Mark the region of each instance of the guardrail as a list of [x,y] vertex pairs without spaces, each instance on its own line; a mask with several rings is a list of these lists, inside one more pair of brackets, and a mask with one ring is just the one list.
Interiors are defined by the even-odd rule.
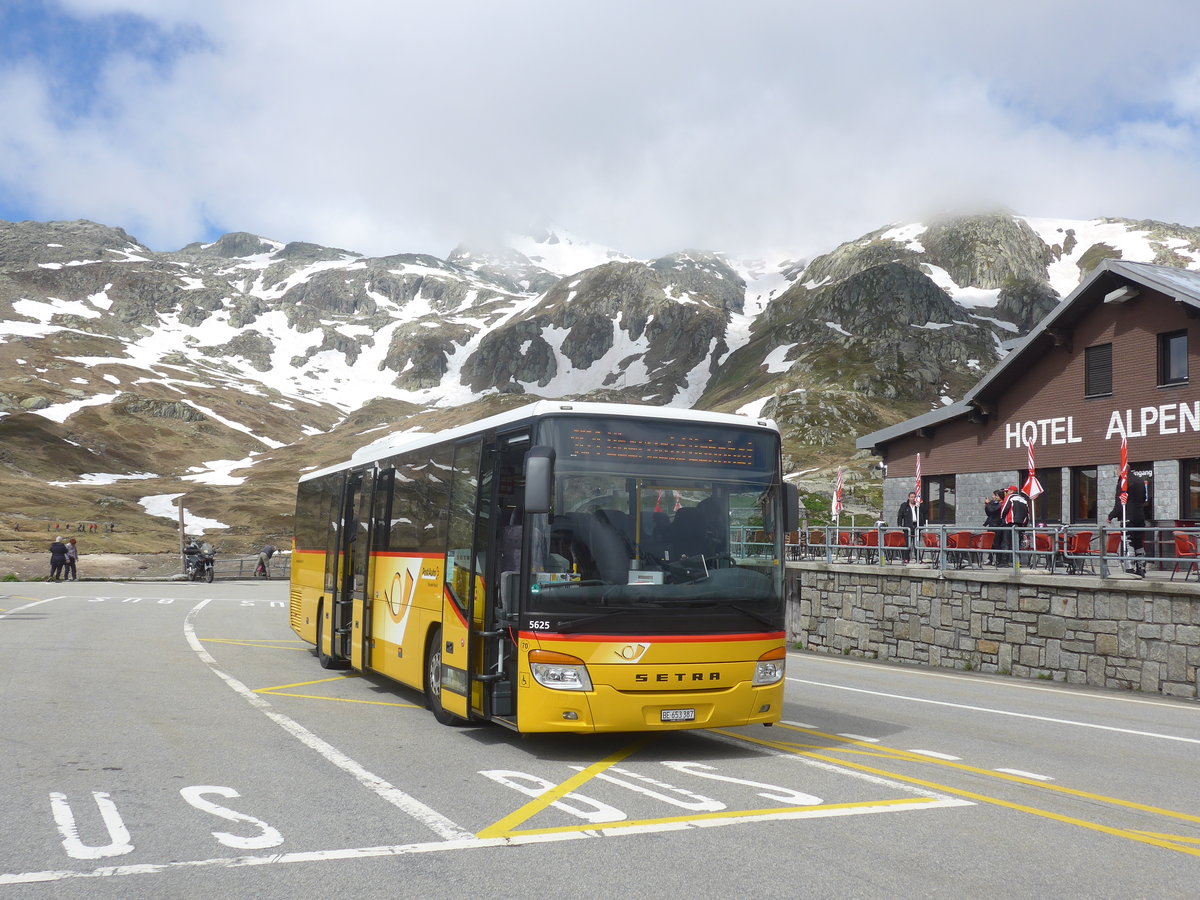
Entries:
[[[786,547],[787,559],[881,565],[897,564],[924,565],[941,569],[994,569],[1018,571],[1023,567],[1073,574],[1095,574],[1107,578],[1114,570],[1155,574],[1169,572],[1172,581],[1182,568],[1184,582],[1195,574],[1200,582],[1199,553],[1200,529],[1169,528],[1160,526],[1122,529],[1101,525],[1040,526],[972,530],[946,525],[930,525],[914,532],[877,523],[871,527],[821,527],[790,535]],[[1137,536],[1141,536],[1145,550],[1138,555],[1130,543]]]
[[[223,556],[218,552],[214,560],[214,579],[239,580],[256,578],[255,571],[258,565],[258,555],[242,556]],[[285,580],[290,579],[291,553],[277,552],[268,563],[268,578]],[[180,571],[183,572],[182,561]]]

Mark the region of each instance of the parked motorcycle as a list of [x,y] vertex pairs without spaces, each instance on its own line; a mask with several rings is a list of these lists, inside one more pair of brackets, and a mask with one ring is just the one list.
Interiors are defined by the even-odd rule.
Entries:
[[204,580],[211,583],[214,577],[215,549],[209,544],[198,546],[193,542],[186,547],[183,552],[184,564],[184,574],[192,581]]

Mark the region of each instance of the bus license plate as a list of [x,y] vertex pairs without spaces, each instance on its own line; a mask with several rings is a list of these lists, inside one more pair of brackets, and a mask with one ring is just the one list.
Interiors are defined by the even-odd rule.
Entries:
[[695,708],[681,708],[679,709],[663,709],[661,712],[661,721],[665,723],[668,722],[686,722],[695,720]]

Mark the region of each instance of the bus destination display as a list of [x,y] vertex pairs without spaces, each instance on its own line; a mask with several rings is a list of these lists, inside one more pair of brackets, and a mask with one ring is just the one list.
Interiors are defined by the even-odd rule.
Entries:
[[566,435],[571,459],[605,459],[675,464],[754,468],[755,464],[756,442],[753,436],[744,434],[725,435],[720,438],[704,435],[692,435],[667,432],[645,437],[634,437],[615,429],[607,429],[578,425],[571,428]]

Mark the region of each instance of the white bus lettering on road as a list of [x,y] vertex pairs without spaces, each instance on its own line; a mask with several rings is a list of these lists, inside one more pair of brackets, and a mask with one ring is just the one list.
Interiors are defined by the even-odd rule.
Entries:
[[[615,772],[642,783],[637,784],[604,772],[596,774],[596,779],[605,781],[658,800],[688,810],[702,812],[716,812],[727,808],[726,804],[714,799],[694,793],[620,767],[613,766],[607,771]],[[675,796],[645,787],[648,784],[679,796]],[[585,767],[573,765],[569,768],[582,772]]]
[[50,797],[53,816],[59,831],[63,838],[63,846],[69,856],[75,859],[96,859],[124,855],[134,850],[130,834],[109,795],[103,792],[93,792],[93,797],[111,841],[106,845],[90,845],[83,843],[78,830],[76,819],[65,793],[51,792]]
[[[628,817],[624,812],[595,799],[570,791],[560,800],[552,802],[551,806],[594,824],[609,822],[623,821]],[[554,783],[530,774],[507,770],[491,770],[478,773],[501,784],[514,789],[528,796],[535,798],[556,787]],[[563,801],[568,799],[572,800],[575,805]]]
[[213,831],[213,835],[223,845],[238,849],[262,849],[278,846],[285,840],[279,831],[266,823],[252,816],[232,810],[203,798],[204,794],[215,794],[227,798],[235,798],[241,796],[233,787],[211,786],[194,786],[181,789],[180,793],[187,802],[196,808],[230,821],[248,823],[260,829],[261,833],[251,837],[244,837],[226,832]]
[[776,786],[719,774],[715,774],[715,767],[693,762],[679,761],[661,761],[664,766],[702,778],[759,788],[764,788],[768,790],[758,792],[758,796],[796,805],[818,805],[822,803],[822,799],[812,795]]

